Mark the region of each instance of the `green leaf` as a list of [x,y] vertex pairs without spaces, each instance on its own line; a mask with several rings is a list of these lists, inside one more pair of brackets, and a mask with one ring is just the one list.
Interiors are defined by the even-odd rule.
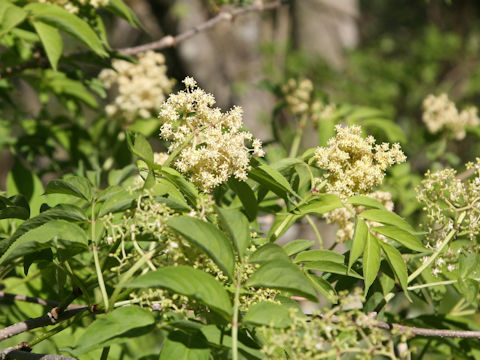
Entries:
[[52,242],[60,246],[65,247],[64,242],[71,243],[67,246],[72,246],[76,244],[86,249],[88,246],[88,242],[86,234],[82,228],[75,224],[62,220],[54,220],[29,231],[22,235],[8,248],[0,259],[0,266],[14,259],[43,249],[50,248]]
[[289,291],[290,293],[305,297],[317,303],[318,299],[314,289],[301,270],[295,265],[288,261],[275,260],[263,264],[250,278],[245,285],[248,287],[260,287],[271,288]]
[[323,194],[298,207],[294,212],[302,215],[311,213],[322,214],[326,213],[333,210],[337,208],[344,207],[340,199],[337,195],[331,194]]
[[247,219],[240,211],[232,209],[224,209],[219,207],[215,207],[215,210],[219,218],[221,224],[230,236],[240,256],[243,256],[246,250],[250,244],[250,238],[249,223]]
[[282,175],[287,176],[291,168],[295,167],[296,165],[300,165],[305,164],[304,162],[296,158],[291,158],[285,157],[271,164],[271,167],[281,173]]
[[386,136],[390,142],[398,142],[405,143],[406,139],[405,135],[402,129],[396,124],[386,119],[378,118],[369,119],[362,121],[362,125],[367,128],[377,129],[383,132]]
[[42,213],[35,217],[29,219],[21,224],[6,244],[0,243],[0,253],[4,252],[6,248],[12,244],[21,236],[29,231],[42,225],[50,221],[63,219],[69,221],[86,221],[88,220],[83,211],[79,208],[73,205],[63,204],[65,205],[59,205]]
[[381,259],[381,253],[379,241],[372,233],[368,233],[367,240],[365,247],[364,255],[363,260],[363,271],[365,286],[365,290],[364,292],[366,296],[371,285],[376,278],[380,267]]
[[312,284],[315,288],[324,298],[333,303],[337,301],[337,294],[335,290],[332,286],[331,284],[321,277],[313,274],[309,274],[307,273],[306,275],[311,282]]
[[140,195],[134,193],[132,194],[128,192],[120,186],[117,186],[109,188],[110,192],[111,192],[102,205],[97,216],[100,217],[110,213],[114,213],[132,208],[136,205],[136,201]]
[[401,254],[397,249],[390,245],[381,241],[379,241],[382,249],[385,254],[390,267],[393,271],[403,290],[407,298],[411,301],[410,297],[408,293],[408,277],[407,268],[404,260]]
[[320,249],[316,249],[314,250],[305,251],[300,253],[296,256],[294,261],[295,263],[299,262],[318,261],[326,261],[343,264],[345,259],[344,255],[337,253],[333,251]]
[[140,276],[128,283],[122,285],[122,287],[135,288],[162,288],[194,299],[206,305],[212,309],[218,312],[228,319],[230,318],[232,311],[231,301],[227,292],[221,283],[216,280],[213,276],[202,271],[188,266],[180,265],[182,266],[174,266],[164,267],[160,269]]
[[42,182],[34,173],[23,166],[20,161],[16,160],[11,171],[9,173],[7,177],[7,196],[12,196],[22,194],[29,203],[31,216],[35,216],[39,214],[40,207],[43,201],[42,196],[44,191]]
[[126,135],[127,141],[128,146],[131,152],[136,156],[145,161],[150,169],[154,166],[154,156],[153,151],[150,145],[145,136],[139,133],[135,133],[131,131],[127,131]]
[[271,302],[264,301],[255,304],[251,306],[246,314],[243,319],[242,323],[245,323],[259,326],[263,325],[271,327],[281,328],[285,328],[291,326],[291,320],[289,310],[287,307]]
[[286,198],[287,193],[294,194],[295,193],[288,182],[282,174],[273,168],[267,165],[261,165],[256,168],[252,169],[249,173],[249,177],[265,187],[267,189],[273,192],[277,195],[282,198]]
[[26,18],[27,14],[23,9],[14,5],[8,1],[0,1],[0,38],[16,26],[22,22]]
[[177,330],[169,333],[163,344],[159,360],[168,360],[172,359],[185,360],[210,360],[210,351],[209,346],[202,333],[200,337],[198,333],[188,334]]
[[129,22],[131,25],[137,28],[141,28],[142,26],[139,20],[134,12],[121,0],[110,0],[108,4],[103,8],[122,18]]
[[198,196],[199,196],[198,190],[196,188],[192,183],[188,181],[177,171],[171,168],[167,167],[163,167],[160,171],[165,178],[178,188],[181,192],[185,194],[185,195],[188,200],[192,205],[196,206]]
[[59,32],[56,28],[49,25],[45,23],[37,21],[32,21],[32,25],[34,26],[35,30],[39,36],[47,56],[52,68],[56,71],[58,62],[61,56],[63,49],[63,42]]
[[0,195],[0,219],[13,218],[19,219],[26,220],[30,217],[30,208],[28,203],[25,198],[21,195],[16,195],[9,198],[4,197]]
[[370,197],[363,195],[355,195],[357,196],[350,197],[346,202],[355,206],[362,206],[375,209],[386,210],[383,204],[382,204],[378,201]]
[[239,198],[242,204],[249,221],[253,221],[257,218],[258,207],[257,200],[253,191],[250,187],[247,182],[241,181],[234,178],[230,178],[227,183]]
[[350,252],[348,267],[348,271],[350,271],[351,267],[356,260],[360,257],[364,250],[368,235],[368,228],[365,222],[357,217],[356,221],[355,232],[353,238],[352,248]]
[[168,196],[169,199],[174,200],[178,203],[181,203],[184,207],[189,207],[183,195],[173,183],[168,180],[164,178],[158,178],[155,185],[149,190],[153,196]]
[[429,251],[422,244],[418,239],[418,238],[409,232],[395,226],[386,225],[388,226],[375,227],[371,229],[375,231],[392,239],[409,249],[420,252],[424,252]]
[[358,120],[372,118],[376,118],[380,117],[385,116],[385,112],[379,109],[377,109],[372,107],[360,106],[353,109],[353,111],[347,116],[352,120]]
[[323,119],[317,123],[317,129],[318,145],[321,146],[326,146],[329,139],[335,136],[335,120],[333,119]]
[[314,245],[315,243],[314,241],[310,240],[297,239],[289,242],[283,246],[283,248],[287,255],[290,256],[294,255],[300,252],[308,249]]
[[475,280],[471,279],[464,279],[460,278],[457,283],[459,289],[461,293],[465,298],[466,301],[471,304],[475,306],[477,306],[478,302],[479,284],[479,282]]
[[[218,324],[209,324],[201,327],[201,332],[211,345],[212,343],[216,348],[221,348],[227,351],[232,348],[232,339],[228,331],[223,331]],[[244,328],[239,331],[238,341],[239,359],[246,360],[264,359],[263,354],[259,351],[257,343],[252,341],[252,336],[248,333],[246,334]],[[250,345],[250,346],[245,345],[244,342]],[[217,356],[216,359],[220,359]]]
[[372,209],[361,212],[359,216],[367,220],[378,222],[384,224],[393,225],[399,228],[414,234],[415,230],[402,218],[398,215],[392,212],[385,210]]
[[219,267],[227,276],[232,277],[234,266],[234,255],[232,245],[226,236],[215,226],[207,222],[188,216],[171,217],[167,222],[168,226],[183,236],[187,240],[198,247],[206,253]]
[[44,84],[55,94],[59,96],[63,96],[67,95],[79,101],[81,101],[92,108],[96,109],[98,106],[96,99],[87,89],[81,81],[74,80],[67,77],[65,73],[61,72],[57,72],[49,69],[44,71]]
[[274,244],[268,243],[258,248],[254,253],[250,255],[249,260],[250,263],[262,264],[263,263],[275,260],[279,260],[290,261],[288,257],[284,251],[281,246]]
[[277,214],[270,230],[269,229],[268,237],[270,241],[274,241],[287,231],[302,215],[286,214]]
[[465,278],[474,273],[478,265],[479,261],[478,255],[475,253],[462,253],[459,257],[459,273],[458,271],[459,278]]
[[57,179],[50,181],[47,185],[45,190],[45,194],[52,194],[56,193],[70,195],[92,202],[93,194],[92,188],[90,182],[86,178],[78,176],[72,176],[63,180]]
[[120,185],[129,177],[133,175],[137,172],[137,167],[133,164],[131,164],[121,169],[113,170],[111,170],[108,174],[108,184],[112,186],[113,185]]
[[362,278],[359,274],[352,270],[347,273],[348,267],[342,263],[335,262],[329,261],[310,261],[304,263],[304,268],[310,270],[314,270],[321,271],[329,273],[333,273],[341,275],[353,277],[361,279]]
[[104,49],[100,40],[93,29],[84,21],[77,16],[58,6],[42,3],[31,3],[23,8],[30,12],[34,21],[40,21],[59,29],[69,34],[81,42],[100,56],[105,57],[108,55]]
[[138,337],[151,331],[154,327],[155,320],[152,313],[137,306],[128,306],[118,308],[97,319],[92,323],[88,327],[83,334],[79,337],[73,354],[78,355],[113,344],[126,342],[130,338]]

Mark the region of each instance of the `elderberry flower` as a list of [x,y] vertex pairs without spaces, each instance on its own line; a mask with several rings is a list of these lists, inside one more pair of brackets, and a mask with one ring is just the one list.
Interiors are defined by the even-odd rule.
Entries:
[[[380,357],[385,353],[392,354],[391,359],[397,359],[394,355],[394,346],[397,335],[379,328],[374,314],[370,316],[362,312],[361,292],[355,290],[351,295],[344,291],[339,293],[340,304],[308,316],[303,314],[292,308],[290,313],[291,323],[289,327],[283,328],[277,328],[264,326],[257,329],[265,340],[261,350],[269,360],[285,359],[285,354],[288,354],[288,358],[299,360],[334,359],[370,359]],[[354,302],[356,307],[350,308],[342,307],[342,304],[349,304]]]
[[336,106],[333,104],[324,105],[321,101],[314,99],[314,90],[313,83],[308,79],[304,79],[297,82],[295,79],[291,78],[287,82],[281,89],[284,96],[287,108],[293,115],[302,116],[304,115],[309,117],[313,123],[317,123],[323,119],[332,117]]
[[315,154],[318,166],[326,170],[325,176],[328,180],[326,189],[330,192],[336,193],[343,197],[347,197],[357,194],[367,194],[371,192],[372,188],[380,184],[384,177],[386,169],[392,165],[404,162],[406,158],[404,154],[401,150],[399,144],[394,144],[390,147],[388,143],[375,144],[375,140],[372,136],[368,136],[365,140],[361,135],[361,128],[358,126],[353,126],[343,127],[337,124],[336,128],[336,135],[328,141],[327,147],[318,147]]
[[42,3],[47,3],[61,7],[71,13],[75,14],[79,13],[80,7],[91,7],[96,8],[108,5],[109,0],[37,0],[37,2]]
[[165,59],[163,55],[152,51],[144,53],[138,54],[138,63],[133,63],[122,60],[114,60],[112,64],[113,69],[104,69],[99,75],[100,80],[102,80],[107,88],[114,90],[115,96],[114,101],[105,108],[107,116],[125,119],[128,124],[139,118],[148,118],[153,116],[159,110],[165,99],[165,95],[171,92],[174,81],[168,78],[166,74],[167,69],[165,65]]
[[425,98],[423,102],[423,114],[422,118],[427,127],[428,131],[433,134],[437,133],[444,129],[450,132],[456,140],[462,140],[466,136],[465,127],[468,126],[476,126],[480,124],[480,120],[477,114],[477,108],[471,107],[463,110],[459,112],[454,103],[450,100],[446,94],[442,94],[438,96],[430,95]]
[[480,251],[480,244],[477,243],[476,236],[480,234],[480,228],[478,224],[480,217],[480,210],[477,206],[480,202],[480,171],[477,166],[480,162],[478,158],[475,163],[467,163],[467,169],[474,169],[474,177],[463,180],[456,176],[456,171],[449,168],[432,173],[428,170],[417,191],[417,199],[422,204],[427,216],[427,224],[426,247],[433,249],[439,249],[448,233],[455,231],[459,234],[463,234],[469,241],[463,242],[462,248],[455,251],[451,249],[449,244],[439,256],[434,265],[433,273],[437,276],[445,270],[454,271],[460,252]]
[[[160,137],[170,142],[167,152],[180,151],[172,165],[179,171],[188,176],[190,180],[206,192],[210,192],[214,188],[227,180],[232,176],[243,181],[247,179],[247,171],[249,167],[249,153],[252,152],[254,156],[264,156],[260,140],[253,138],[252,134],[246,131],[241,131],[243,110],[236,106],[226,113],[222,113],[220,109],[214,107],[215,99],[212,95],[197,87],[194,79],[188,77],[183,81],[187,89],[171,95],[161,107],[159,116],[163,123],[160,130]],[[245,145],[245,141],[252,141],[253,150],[249,150]]]
[[[361,212],[366,209],[361,206],[353,206],[350,204],[345,204],[345,207],[335,209],[325,214],[324,216],[327,222],[339,226],[336,234],[338,243],[344,243],[353,237],[355,225],[354,222],[355,214]],[[367,195],[367,196],[381,202],[388,211],[393,211],[394,205],[392,201],[392,196],[389,192],[381,191],[376,191]],[[367,221],[367,225],[376,226],[372,221]],[[378,234],[380,238],[382,234]]]

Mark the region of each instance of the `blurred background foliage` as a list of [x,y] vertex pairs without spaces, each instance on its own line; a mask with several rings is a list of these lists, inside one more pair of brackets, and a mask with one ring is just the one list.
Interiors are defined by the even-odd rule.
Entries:
[[[335,104],[335,111],[329,125],[317,126],[319,138],[304,136],[300,149],[321,144],[333,133],[333,123],[359,123],[381,140],[400,141],[409,158],[409,164],[395,169],[395,177],[404,177],[405,188],[392,189],[403,215],[410,215],[417,209],[413,197],[401,199],[397,194],[410,192],[428,168],[458,167],[474,159],[479,150],[476,140],[480,133],[477,128],[469,128],[467,137],[460,142],[446,138],[445,134],[429,134],[422,120],[422,101],[429,94],[445,93],[460,106],[477,104],[480,81],[479,55],[480,33],[477,21],[480,4],[474,0],[450,1],[342,1],[310,0],[292,2],[276,10],[239,18],[230,24],[225,23],[164,51],[169,76],[178,81],[192,74],[200,85],[216,95],[219,104],[224,110],[237,103],[244,108],[246,124],[268,144],[288,148],[293,140],[298,120],[282,107],[283,95],[280,88],[290,79],[310,79],[315,86],[314,97],[325,104]],[[0,138],[1,164],[0,189],[6,189],[8,170],[29,169],[44,183],[67,172],[105,171],[126,166],[131,160],[122,131],[128,128],[148,135],[156,151],[164,150],[157,136],[160,123],[156,117],[144,118],[127,123],[101,115],[109,99],[104,85],[97,77],[100,70],[111,65],[104,57],[78,50],[78,43],[64,33],[64,54],[58,72],[49,69],[43,53],[36,43],[35,35],[26,27],[2,38],[1,62],[4,69],[0,81]],[[222,9],[250,5],[248,1],[181,0],[129,0],[128,4],[139,19],[137,28],[114,16],[109,7],[79,15],[98,31],[105,44],[108,40],[110,56],[124,57],[114,50],[151,41],[167,34],[181,33],[216,15]],[[385,126],[394,122],[398,127]],[[12,73],[4,70],[13,66]]]

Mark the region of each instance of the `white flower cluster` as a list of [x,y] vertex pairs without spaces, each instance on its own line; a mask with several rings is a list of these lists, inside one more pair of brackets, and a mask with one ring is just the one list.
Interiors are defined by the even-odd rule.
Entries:
[[[344,207],[335,209],[329,212],[324,215],[327,222],[338,225],[338,229],[336,233],[337,238],[337,242],[344,243],[353,238],[355,227],[354,221],[355,215],[366,209],[363,207],[355,207],[347,203]],[[388,211],[393,211],[394,207],[392,200],[392,196],[389,192],[381,191],[376,191],[367,195],[383,204]],[[367,221],[367,224],[375,225],[368,221]]]
[[381,183],[384,177],[386,169],[394,164],[403,162],[407,159],[401,150],[399,144],[393,144],[391,149],[389,143],[384,143],[375,145],[375,140],[372,136],[368,136],[365,140],[361,135],[361,128],[358,126],[353,126],[343,127],[337,124],[336,129],[336,136],[329,140],[326,147],[318,147],[315,153],[315,157],[319,167],[326,170],[325,176],[328,180],[327,186],[327,190],[343,197],[348,197],[357,194],[367,194],[371,192],[373,188]]
[[423,206],[428,218],[427,228],[428,232],[426,236],[427,242],[426,247],[433,249],[438,249],[449,232],[455,229],[458,236],[462,235],[467,237],[470,241],[464,242],[460,249],[453,249],[449,245],[446,249],[437,259],[431,272],[437,276],[446,270],[451,271],[455,270],[459,254],[473,251],[476,252],[480,251],[480,244],[476,241],[480,231],[480,158],[474,163],[467,164],[467,169],[474,169],[474,177],[463,181],[456,176],[456,171],[452,169],[446,169],[433,173],[429,171],[425,174],[425,178],[417,189],[417,199]]
[[[183,81],[187,89],[170,96],[161,108],[159,117],[163,122],[160,131],[160,136],[170,142],[169,153],[177,149],[181,150],[173,164],[177,170],[189,176],[190,180],[206,192],[209,192],[215,187],[228,180],[229,177],[234,176],[240,180],[246,180],[249,166],[249,152],[256,156],[264,156],[260,139],[252,139],[252,134],[246,131],[239,131],[243,125],[242,118],[243,110],[238,106],[223,114],[219,108],[214,108],[215,99],[212,95],[197,87],[194,79],[188,77]],[[245,145],[245,141],[252,141],[252,150],[248,149]]]
[[456,140],[462,140],[466,135],[465,126],[476,126],[480,124],[480,120],[477,114],[477,108],[471,107],[463,110],[459,112],[454,103],[450,100],[446,94],[441,94],[440,96],[428,95],[423,102],[423,121],[426,125],[430,133],[434,134],[444,130],[449,131]]
[[71,13],[75,14],[79,13],[80,7],[90,6],[94,8],[97,8],[102,6],[106,6],[109,2],[109,0],[37,0],[37,2],[42,3],[47,3],[55,5],[63,8]]
[[137,64],[122,60],[114,60],[112,65],[114,69],[104,69],[99,75],[100,80],[102,80],[107,88],[114,90],[115,96],[114,101],[105,108],[106,112],[109,117],[119,117],[124,119],[128,122],[132,122],[139,118],[148,118],[153,116],[158,112],[166,97],[171,91],[175,80],[167,78],[165,60],[164,55],[150,51],[148,52],[139,54]]
[[295,79],[291,78],[287,82],[281,89],[285,97],[285,101],[287,105],[287,109],[294,115],[298,115],[300,116],[305,115],[309,117],[311,121],[315,123],[325,118],[329,118],[333,116],[333,112],[335,109],[335,104],[324,105],[321,101],[315,99],[313,89],[314,91],[313,83],[308,78],[297,82]]
[[[339,304],[329,309],[324,309],[320,312],[315,312],[310,316],[306,316],[295,309],[290,309],[291,326],[284,328],[277,328],[264,326],[257,329],[265,340],[261,350],[269,360],[282,360],[288,358],[299,360],[342,359],[360,359],[364,360],[378,358],[400,359],[395,356],[394,347],[396,336],[379,328],[375,317],[376,313],[366,314],[361,311],[363,294],[356,288],[351,294],[346,291],[339,292]],[[409,351],[406,347],[404,355],[409,355]]]

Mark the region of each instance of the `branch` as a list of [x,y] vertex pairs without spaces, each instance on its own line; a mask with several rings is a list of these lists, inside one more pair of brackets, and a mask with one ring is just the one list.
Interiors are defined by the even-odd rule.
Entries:
[[[0,291],[0,299],[4,299],[14,301],[20,301],[39,304],[44,306],[55,307],[61,304],[60,303],[60,302],[27,296],[23,295],[19,295]],[[69,310],[74,309],[81,308],[85,307],[83,305],[71,304],[69,304],[66,309]]]
[[27,331],[31,329],[53,325],[59,322],[66,320],[83,311],[90,308],[87,306],[78,306],[74,309],[66,310],[72,301],[80,295],[80,291],[78,289],[74,289],[70,295],[63,301],[46,314],[42,316],[17,323],[0,330],[0,341],[1,341],[16,335]]
[[32,353],[24,351],[16,350],[11,350],[4,356],[3,354],[1,359],[12,360],[14,359],[19,360],[76,360],[76,358],[65,356],[53,354],[40,354]]
[[89,306],[79,307],[80,308],[65,311],[58,315],[55,308],[51,311],[44,315],[40,317],[29,319],[25,321],[14,324],[0,330],[0,341],[4,340],[11,337],[35,328],[43,327],[53,325],[59,322],[66,320],[83,311],[89,309]]
[[[373,326],[390,331],[395,329],[397,333],[404,334],[410,334],[416,336],[450,338],[473,338],[480,339],[480,331],[464,330],[436,329],[412,327],[395,323],[389,323],[382,321],[376,320]],[[338,316],[335,316],[332,318],[333,322],[339,322]],[[367,316],[375,315],[376,317],[376,313],[371,313]],[[324,317],[321,315],[315,315],[321,318]]]
[[391,330],[395,329],[403,333],[409,333],[418,336],[433,337],[466,338],[475,338],[480,339],[480,331],[462,330],[436,329],[424,328],[412,327],[399,324],[393,322],[392,324],[376,320],[376,326],[383,329]]
[[210,28],[223,21],[232,21],[237,17],[244,15],[251,12],[259,12],[276,9],[287,2],[284,0],[278,0],[263,4],[261,1],[250,6],[230,11],[221,11],[219,14],[203,23],[181,34],[175,36],[169,35],[165,36],[157,41],[138,46],[120,49],[118,49],[118,52],[128,55],[132,55],[151,50],[159,50],[175,46],[179,43],[196,35]]

